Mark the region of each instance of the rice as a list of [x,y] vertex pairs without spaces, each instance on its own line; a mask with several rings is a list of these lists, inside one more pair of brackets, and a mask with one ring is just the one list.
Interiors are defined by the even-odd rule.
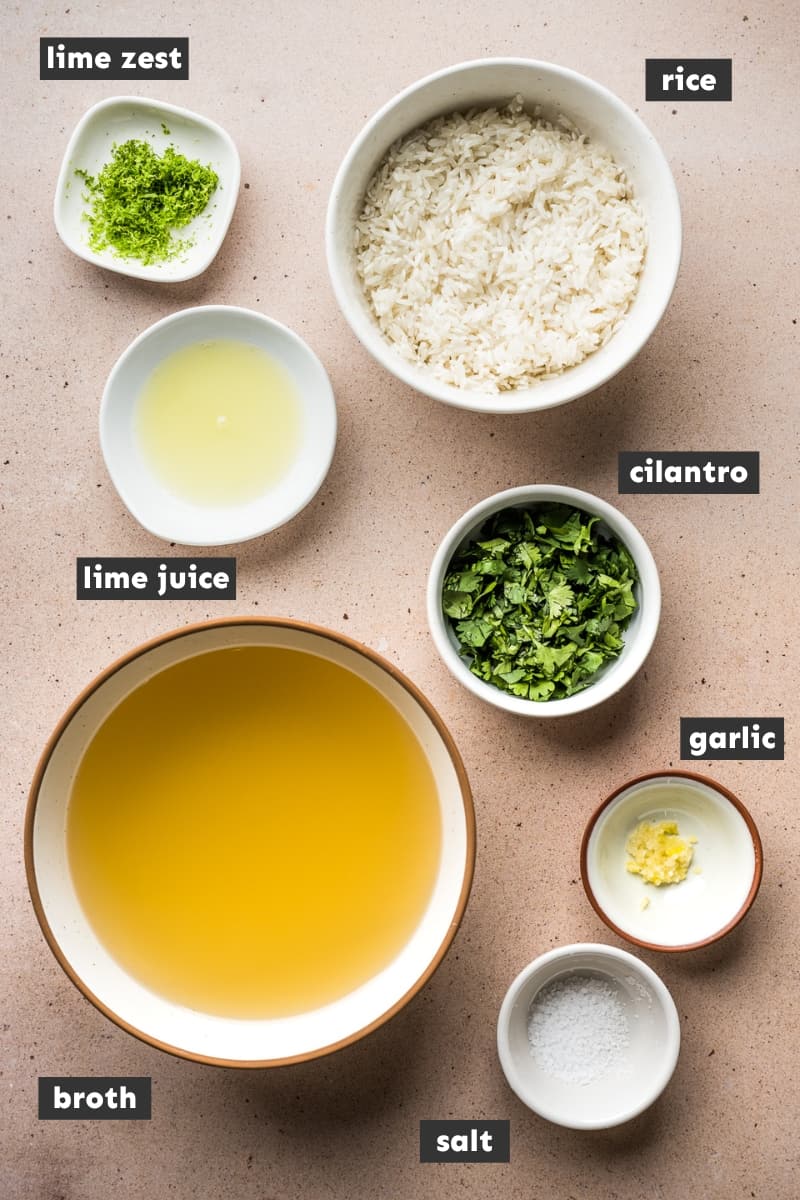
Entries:
[[405,359],[453,386],[495,393],[527,388],[581,362],[609,340],[620,325],[636,293],[646,250],[645,222],[625,174],[611,156],[561,116],[555,125],[524,111],[520,96],[505,107],[440,116],[393,145],[369,185],[355,232],[356,264],[369,304],[383,334]]

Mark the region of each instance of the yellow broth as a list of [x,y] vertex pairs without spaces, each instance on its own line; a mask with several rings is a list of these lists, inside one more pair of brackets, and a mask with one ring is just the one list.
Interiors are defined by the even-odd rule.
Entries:
[[68,858],[79,900],[100,941],[123,968],[150,989],[179,1004],[210,1013],[239,1018],[279,1017],[313,1009],[349,993],[389,964],[411,937],[430,899],[441,855],[441,817],[434,777],[418,739],[391,703],[353,672],[314,655],[285,648],[251,647],[217,649],[171,666],[137,688],[118,705],[95,734],[80,763],[67,809]]

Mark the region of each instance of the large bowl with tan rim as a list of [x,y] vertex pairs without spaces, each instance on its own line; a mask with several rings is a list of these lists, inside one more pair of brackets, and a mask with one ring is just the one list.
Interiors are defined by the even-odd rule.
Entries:
[[[230,618],[171,632],[133,650],[100,674],[74,702],[47,743],[33,781],[25,828],[26,869],[35,911],[51,949],[71,980],[102,1013],[128,1032],[161,1049],[192,1060],[224,1066],[264,1067],[308,1060],[350,1044],[384,1023],[415,995],[442,961],[463,916],[471,883],[475,856],[474,816],[469,785],[460,756],[441,719],[421,692],[393,665],[369,649],[337,633],[288,618]],[[441,850],[426,907],[406,943],[382,969],[344,996],[313,1010],[282,1017],[246,1019],[209,1014],[164,998],[125,971],[98,937],[82,907],[71,872],[67,843],[67,817],[73,780],[86,749],[105,719],[132,691],[172,665],[225,647],[278,646],[301,655],[314,655],[354,673],[394,707],[416,738],[431,770],[441,823]],[[109,803],[114,803],[113,781],[109,781]]]

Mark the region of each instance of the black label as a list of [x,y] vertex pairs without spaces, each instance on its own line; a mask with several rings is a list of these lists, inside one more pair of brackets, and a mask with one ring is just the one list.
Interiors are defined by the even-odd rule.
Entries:
[[73,79],[92,79],[125,80],[158,79],[189,80],[189,38],[72,38],[40,37],[40,80]]
[[420,1162],[506,1163],[510,1161],[510,1122],[506,1120],[473,1121],[461,1120],[420,1120]]
[[95,557],[77,559],[77,599],[137,599],[141,600],[201,598],[212,599],[236,599],[236,559],[232,557],[178,558]]
[[645,59],[645,92],[647,101],[730,101],[732,97],[732,59]]
[[784,760],[784,718],[680,718],[680,759],[707,760],[723,759],[730,760],[767,759]]
[[151,1079],[147,1077],[38,1077],[38,1115],[40,1120],[151,1120]]
[[670,452],[640,451],[636,452],[620,452],[618,458],[618,490],[620,494],[634,493],[741,494],[758,494],[759,486],[759,452]]

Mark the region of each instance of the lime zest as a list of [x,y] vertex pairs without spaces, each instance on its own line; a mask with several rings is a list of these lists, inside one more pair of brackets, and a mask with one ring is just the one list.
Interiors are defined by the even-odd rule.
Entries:
[[159,156],[147,142],[131,139],[121,144],[114,144],[111,157],[96,177],[81,169],[75,171],[85,184],[84,200],[91,206],[84,216],[89,225],[89,247],[97,253],[109,249],[118,257],[138,260],[145,265],[173,260],[195,243],[193,238],[176,238],[173,231],[183,228],[203,211],[219,183],[218,176],[211,166],[187,158],[170,145]]

